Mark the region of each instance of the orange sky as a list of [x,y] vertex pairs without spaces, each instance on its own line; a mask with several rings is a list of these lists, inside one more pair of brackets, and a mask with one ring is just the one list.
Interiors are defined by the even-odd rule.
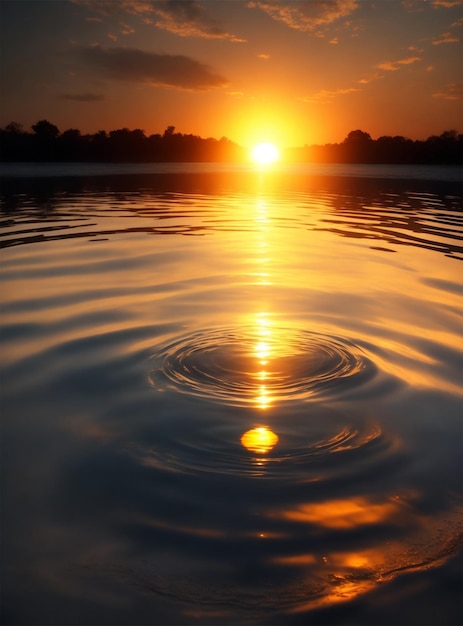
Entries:
[[418,140],[451,128],[463,132],[462,115],[462,51],[463,0],[212,0],[199,2],[195,0],[64,0],[57,2],[38,0],[1,0],[1,77],[2,97],[1,126],[16,120],[27,130],[39,119],[48,119],[63,131],[72,127],[86,133],[125,127],[143,129],[146,134],[161,133],[170,124],[179,132],[218,138],[224,136],[247,147],[259,141],[273,141],[281,146],[341,142],[351,130],[362,129],[376,138],[382,135],[401,135]]

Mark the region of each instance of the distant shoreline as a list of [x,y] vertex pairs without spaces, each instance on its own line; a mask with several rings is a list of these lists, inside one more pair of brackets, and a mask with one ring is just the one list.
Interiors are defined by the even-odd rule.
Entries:
[[[78,129],[69,129],[61,133],[57,127],[45,119],[32,126],[33,132],[24,132],[21,125],[13,122],[0,130],[0,162],[81,163],[210,163],[239,162],[245,163],[249,161],[249,150],[224,137],[219,140],[174,132],[176,127],[170,126],[161,134],[146,136],[143,130],[118,129],[110,132],[102,131],[92,135],[82,135]],[[382,136],[375,140],[367,133],[361,130],[353,130],[341,143],[296,147],[280,149],[282,162],[294,163],[343,164],[359,164],[450,165],[463,164],[463,135],[454,130],[446,130],[438,136],[432,136],[423,141],[410,139],[400,136]]]
[[272,179],[290,180],[297,186],[302,181],[313,181],[326,178],[375,180],[374,179],[430,181],[462,186],[462,168],[460,164],[387,164],[297,163],[280,162],[269,166],[258,166],[249,162],[158,162],[142,163],[36,162],[9,162],[0,164],[0,177],[4,191],[13,186],[28,184],[43,184],[39,181],[54,180],[126,179],[132,177],[148,177],[153,180],[162,179],[167,183],[181,176],[184,180],[197,181],[193,185],[210,177],[226,177],[228,182],[263,175]]

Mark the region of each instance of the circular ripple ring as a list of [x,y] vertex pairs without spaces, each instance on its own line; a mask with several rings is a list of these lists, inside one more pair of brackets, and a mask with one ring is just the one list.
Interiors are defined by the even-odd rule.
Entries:
[[149,373],[150,384],[155,388],[161,390],[169,389],[226,404],[240,406],[259,406],[263,408],[278,403],[292,401],[307,401],[320,398],[327,399],[354,388],[372,378],[376,372],[376,367],[360,349],[346,340],[308,331],[273,327],[270,334],[262,337],[255,328],[215,328],[182,336],[158,348],[152,359],[152,367]]

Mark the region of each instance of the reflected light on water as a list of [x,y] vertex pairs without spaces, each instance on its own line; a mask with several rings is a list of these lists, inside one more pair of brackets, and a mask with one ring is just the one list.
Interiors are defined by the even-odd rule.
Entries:
[[266,368],[269,362],[272,353],[270,341],[272,337],[270,326],[270,322],[268,318],[269,314],[265,312],[261,312],[256,315],[257,339],[255,347],[255,356],[258,360],[258,362],[261,367],[257,373],[256,377],[260,383],[258,389],[258,393],[255,400],[258,408],[263,409],[267,409],[273,401],[267,385],[264,381],[269,380],[269,373]]
[[308,503],[283,513],[283,517],[291,521],[308,523],[327,528],[338,529],[348,529],[371,524],[376,524],[381,522],[397,513],[397,503],[389,501],[381,503],[372,503],[366,498],[359,497],[346,500],[334,500],[326,502]]
[[241,444],[249,451],[260,454],[267,454],[272,450],[279,440],[278,436],[266,426],[259,426],[245,432],[241,438]]

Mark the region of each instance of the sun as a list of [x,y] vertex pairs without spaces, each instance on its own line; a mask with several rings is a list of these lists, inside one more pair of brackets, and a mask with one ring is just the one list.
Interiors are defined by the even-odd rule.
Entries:
[[278,149],[274,144],[266,142],[258,144],[254,146],[251,152],[251,156],[254,161],[259,164],[269,164],[274,162],[278,160],[280,156],[280,153]]

